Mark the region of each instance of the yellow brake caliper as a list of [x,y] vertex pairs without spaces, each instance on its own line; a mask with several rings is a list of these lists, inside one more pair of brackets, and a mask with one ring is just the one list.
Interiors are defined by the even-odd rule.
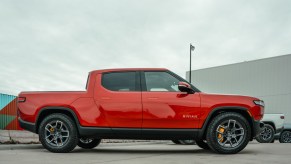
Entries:
[[[223,137],[221,133],[223,133],[224,133],[225,129],[221,127],[220,129],[219,127],[219,131],[220,133],[218,133],[218,138],[220,143],[221,142],[222,143],[223,142],[223,138],[221,137]],[[221,140],[221,138],[222,138],[222,139]]]

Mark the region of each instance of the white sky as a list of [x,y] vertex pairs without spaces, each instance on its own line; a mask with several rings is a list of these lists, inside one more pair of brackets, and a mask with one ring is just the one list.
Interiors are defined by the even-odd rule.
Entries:
[[21,91],[34,90],[84,90],[85,84],[88,72],[96,69],[134,67],[165,67],[184,77],[189,68],[189,43],[193,43],[196,48],[193,55],[192,68],[197,69],[239,62],[274,56],[282,55],[291,53],[291,1],[285,0],[215,0],[211,1],[207,0],[178,0],[174,1],[170,0],[105,0],[101,1],[95,0],[70,0],[66,1],[58,0],[43,1],[39,0],[32,1],[28,0],[0,0],[0,93],[17,94]]

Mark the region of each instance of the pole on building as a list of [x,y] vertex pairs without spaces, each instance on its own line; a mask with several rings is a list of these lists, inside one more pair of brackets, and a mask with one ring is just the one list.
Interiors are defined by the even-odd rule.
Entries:
[[195,47],[190,43],[190,64],[189,77],[189,81],[191,84],[191,58],[192,54],[191,54],[193,50],[194,52]]

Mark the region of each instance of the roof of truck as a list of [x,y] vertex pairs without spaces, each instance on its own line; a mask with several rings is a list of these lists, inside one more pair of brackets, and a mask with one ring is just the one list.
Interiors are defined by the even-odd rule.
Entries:
[[91,73],[100,73],[107,72],[122,71],[166,71],[169,69],[163,68],[117,68],[113,69],[104,69],[91,71]]

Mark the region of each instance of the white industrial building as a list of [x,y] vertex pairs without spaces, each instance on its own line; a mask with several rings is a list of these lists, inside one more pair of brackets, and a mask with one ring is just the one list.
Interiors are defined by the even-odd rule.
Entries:
[[[191,71],[191,80],[194,85],[199,89],[204,92],[211,93],[234,94],[246,95],[251,96],[257,97],[265,101],[266,108],[265,109],[265,113],[285,113],[285,122],[291,123],[291,54],[285,55],[238,63],[214,67],[196,70]],[[189,70],[186,74],[187,79],[189,79]]]

